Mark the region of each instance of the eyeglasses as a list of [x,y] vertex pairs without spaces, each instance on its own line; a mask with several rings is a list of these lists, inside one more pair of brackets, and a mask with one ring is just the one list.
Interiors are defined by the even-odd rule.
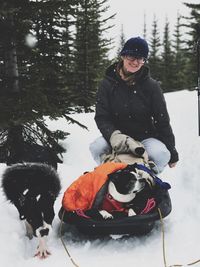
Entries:
[[146,62],[146,58],[142,57],[138,57],[128,56],[124,56],[125,59],[133,62],[136,60],[139,64],[144,64]]

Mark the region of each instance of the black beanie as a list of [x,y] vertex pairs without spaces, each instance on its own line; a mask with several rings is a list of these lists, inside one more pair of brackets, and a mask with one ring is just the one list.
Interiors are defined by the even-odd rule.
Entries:
[[121,56],[145,57],[143,58],[147,59],[149,50],[148,45],[145,39],[143,39],[139,37],[133,37],[135,38],[131,38],[125,43],[123,48],[120,53]]

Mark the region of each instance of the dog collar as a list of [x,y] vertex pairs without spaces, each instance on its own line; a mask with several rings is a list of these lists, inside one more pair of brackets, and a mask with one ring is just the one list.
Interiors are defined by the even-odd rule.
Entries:
[[111,195],[113,199],[121,203],[127,203],[133,200],[134,199],[136,194],[135,193],[131,193],[126,195],[122,194],[117,191],[115,186],[113,182],[110,181],[108,187],[108,191],[110,195]]

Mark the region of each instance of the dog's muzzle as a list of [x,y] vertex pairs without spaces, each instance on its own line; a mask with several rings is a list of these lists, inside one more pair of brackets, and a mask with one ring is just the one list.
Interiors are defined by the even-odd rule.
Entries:
[[145,178],[140,178],[140,180],[139,178],[135,184],[135,187],[133,191],[134,194],[135,192],[135,194],[139,192],[144,189],[146,182]]

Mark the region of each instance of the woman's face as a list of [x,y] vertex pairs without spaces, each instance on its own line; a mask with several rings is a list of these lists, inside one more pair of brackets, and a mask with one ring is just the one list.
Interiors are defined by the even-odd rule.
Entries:
[[122,56],[123,64],[124,69],[125,67],[125,71],[132,73],[134,73],[138,71],[143,66],[145,62],[145,59],[143,58],[138,58],[130,56]]

